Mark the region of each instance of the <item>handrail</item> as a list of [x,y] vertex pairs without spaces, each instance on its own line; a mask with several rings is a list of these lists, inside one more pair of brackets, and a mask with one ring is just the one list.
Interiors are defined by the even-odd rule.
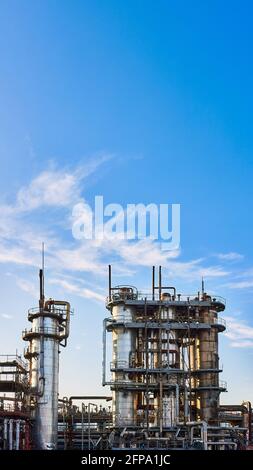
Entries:
[[[197,318],[193,316],[183,316],[179,314],[172,317],[174,318],[159,319],[159,323],[160,325],[164,324],[166,325],[172,323],[187,323],[191,324],[192,323],[213,325],[211,324],[220,325],[226,327],[226,320],[219,316],[216,318],[214,317],[209,319],[212,321],[207,321],[200,318]],[[123,322],[124,324],[131,323],[131,321],[130,320],[126,320],[124,315],[117,315],[117,318],[112,318],[110,322],[113,326],[114,323],[119,323]],[[144,319],[138,317],[138,318],[132,320],[132,322],[137,323],[143,323]],[[150,323],[154,323],[156,319],[152,320],[152,317],[147,323],[147,327]]]
[[36,333],[43,334],[43,333],[48,334],[59,335],[59,328],[41,327],[37,327],[39,328],[26,329],[22,331],[22,335],[23,337],[27,335],[28,334]]
[[[225,307],[226,303],[226,299],[221,296],[215,295],[203,297],[201,295],[191,294],[178,294],[175,296],[168,294],[172,301],[181,302],[189,302],[196,301],[203,302],[210,301],[216,303],[222,303]],[[159,293],[156,292],[153,298],[153,293],[150,291],[140,292],[142,291],[134,291],[134,300],[152,300],[164,302],[166,305],[167,299],[162,301],[159,296]],[[112,288],[112,292],[111,298],[112,300],[127,299],[127,293],[123,292],[121,297],[121,288],[126,287],[133,287],[131,286],[119,286]],[[108,296],[106,299],[107,303],[111,302]],[[116,290],[117,294],[112,293]],[[128,300],[131,300],[130,295]]]
[[[12,355],[0,354],[0,363],[2,362],[1,358],[5,358],[5,361],[3,362],[13,362],[13,366],[15,366],[15,362],[25,369],[27,368],[27,364],[22,359],[19,355],[16,354],[15,356],[14,354]],[[1,367],[3,367],[2,365]]]

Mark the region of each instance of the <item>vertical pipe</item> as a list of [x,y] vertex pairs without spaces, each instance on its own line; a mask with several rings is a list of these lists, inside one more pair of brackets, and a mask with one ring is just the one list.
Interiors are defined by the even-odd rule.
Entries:
[[179,385],[177,384],[175,384],[176,394],[176,422],[180,421],[179,420]]
[[102,367],[102,385],[105,385],[106,383],[106,324],[107,320],[105,318],[103,321],[103,350]]
[[40,287],[40,291],[39,304],[40,309],[43,309],[44,305],[44,273],[42,269],[40,269],[39,272]]
[[91,436],[90,421],[90,407],[91,403],[88,403],[88,450],[90,450],[90,440]]
[[9,450],[13,450],[13,421],[11,418],[9,421]]
[[154,302],[155,298],[155,266],[152,266],[152,299]]
[[159,266],[159,302],[161,299],[162,283],[162,273],[161,269],[162,270],[161,266]]
[[84,445],[84,418],[83,413],[84,415],[83,411],[84,413],[84,403],[82,403],[82,413],[81,417],[82,429],[81,446],[82,451],[84,446],[83,443]]
[[[145,356],[146,376],[146,419],[147,433],[149,430],[149,377],[148,373],[149,363],[148,339],[147,320],[147,298],[145,298],[144,314],[145,318]],[[154,275],[154,265],[153,267],[153,277]],[[154,288],[153,290],[153,295],[154,293]],[[153,285],[154,287],[154,282]]]
[[160,375],[159,392],[159,423],[160,437],[162,437],[163,427],[163,409],[162,411],[163,405],[163,386],[161,374]]
[[202,298],[203,298],[205,291],[204,283],[204,279],[202,276],[201,292],[202,290]]
[[109,294],[108,298],[109,296],[109,301],[111,301],[111,291],[112,287],[111,282],[111,265],[108,265],[108,268],[109,272],[108,270],[109,278],[109,286],[108,291],[109,289]]
[[249,435],[249,441],[251,444],[252,440],[252,410],[251,403],[249,400],[248,405],[248,409],[249,423],[248,427]]
[[202,426],[202,438],[204,450],[207,450],[208,446],[207,448],[207,423],[203,421]]
[[20,438],[20,420],[17,420],[16,423],[16,442],[15,449],[18,450],[19,450]]
[[4,449],[7,449],[8,433],[8,419],[4,419]]

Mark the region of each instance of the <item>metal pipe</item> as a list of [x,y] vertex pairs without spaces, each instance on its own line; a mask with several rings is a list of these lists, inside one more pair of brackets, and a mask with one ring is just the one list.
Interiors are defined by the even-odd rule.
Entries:
[[90,406],[96,406],[96,404],[89,402],[88,405],[88,450],[90,450],[91,437],[90,420]]
[[9,450],[13,450],[13,421],[11,418],[9,421]]
[[103,322],[103,348],[102,365],[102,385],[104,386],[106,382],[106,331],[107,319],[104,319]]
[[109,301],[111,301],[111,292],[112,288],[111,279],[111,265],[108,265],[108,269],[109,273],[108,271],[109,277],[109,290],[108,288],[109,292],[108,292],[109,294]]
[[71,405],[73,400],[102,400],[111,401],[112,399],[112,397],[110,396],[102,396],[98,395],[100,396],[71,396],[69,399],[69,404]]
[[81,443],[81,448],[83,451],[84,437],[84,427],[83,429],[84,423],[84,403],[82,403],[82,413],[81,418],[82,428]]
[[162,268],[163,267],[159,266],[159,282],[158,286],[159,292],[159,300],[161,300],[162,283]]
[[44,274],[43,269],[40,269],[39,271],[40,287],[40,292],[39,305],[40,309],[43,309],[44,305]]
[[15,449],[18,450],[19,450],[20,440],[20,420],[17,420],[16,423],[16,442]]
[[248,440],[250,444],[252,441],[252,410],[251,403],[250,401],[246,401],[242,403],[242,405],[246,405],[247,409],[247,415],[248,421],[247,425],[248,429]]
[[186,425],[191,427],[191,445],[193,441],[193,431],[195,427],[201,427],[201,437],[203,442],[204,450],[207,450],[207,422],[205,421],[188,421],[190,422],[186,422]]
[[178,384],[174,384],[174,385],[176,392],[176,418],[179,422],[179,386]]
[[[70,303],[66,301],[54,300],[49,300],[45,302],[45,310],[50,310],[51,306],[65,306],[66,308],[66,318],[64,322],[65,324],[64,328],[64,332],[59,335],[60,340],[67,339],[69,335],[70,314]],[[61,346],[66,346],[66,342],[65,344]]]
[[155,266],[152,266],[152,299],[154,302],[155,298]]
[[8,419],[4,419],[4,449],[7,449],[8,433]]

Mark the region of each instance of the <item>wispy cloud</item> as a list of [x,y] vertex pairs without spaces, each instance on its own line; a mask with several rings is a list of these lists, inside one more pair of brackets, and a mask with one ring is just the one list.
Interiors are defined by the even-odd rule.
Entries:
[[6,313],[0,315],[3,319],[10,320],[14,317],[13,316],[8,314],[4,314]]
[[65,280],[55,278],[49,280],[50,284],[55,284],[59,286],[68,292],[79,296],[87,299],[91,299],[100,302],[104,303],[105,299],[105,296],[100,294],[94,290],[87,288],[76,285],[78,284],[71,283]]
[[235,318],[228,315],[225,319],[227,323],[227,330],[224,335],[230,340],[231,347],[240,348],[249,348],[253,347],[253,327],[249,325],[243,320],[237,321],[239,320]]
[[[99,279],[103,280],[107,274],[107,263],[115,264],[114,275],[127,277],[133,275],[138,267],[143,268],[153,265],[162,265],[166,270],[168,275],[176,282],[181,279],[186,283],[191,283],[200,280],[202,276],[211,280],[226,278],[230,281],[231,272],[222,266],[221,260],[234,259],[239,256],[236,252],[218,255],[220,263],[210,264],[209,259],[201,258],[182,261],[180,251],[162,251],[159,242],[150,239],[138,240],[129,240],[119,237],[112,241],[108,239],[79,241],[73,239],[71,232],[71,216],[73,204],[83,200],[85,193],[85,185],[90,175],[98,172],[100,166],[111,159],[111,155],[101,155],[87,163],[71,170],[54,167],[50,167],[38,175],[26,186],[19,189],[13,203],[1,205],[0,234],[0,263],[23,265],[29,267],[39,266],[41,262],[40,257],[41,242],[44,241],[46,246],[46,265],[48,272],[48,279],[52,277],[51,282],[73,294],[100,302],[104,301],[104,296],[99,287]],[[17,281],[18,287],[34,296],[36,290],[28,278],[26,282],[22,280]],[[96,277],[96,293],[89,285],[92,276]],[[85,286],[76,280],[81,272],[87,282]],[[70,273],[70,279],[65,278]],[[63,225],[58,224],[59,219]]]
[[253,339],[252,341],[248,340],[244,340],[242,341],[235,341],[231,342],[231,346],[235,348],[253,348]]
[[245,256],[236,252],[230,252],[228,253],[220,253],[215,256],[221,260],[229,261],[233,261],[242,260],[244,257]]
[[247,280],[243,281],[240,281],[230,282],[224,285],[227,287],[231,289],[252,289],[253,287],[253,280]]
[[21,278],[17,278],[16,283],[19,288],[25,292],[29,293],[31,296],[37,299],[38,299],[39,294],[38,289],[34,283],[26,279]]
[[26,186],[20,188],[17,194],[15,203],[11,205],[2,205],[1,209],[5,215],[9,215],[13,213],[23,213],[33,211],[41,207],[55,207],[59,208],[72,206],[81,196],[82,188],[81,183],[93,173],[105,162],[113,157],[108,154],[102,154],[101,156],[94,158],[84,165],[81,165],[72,171],[65,169],[53,168],[43,171]]

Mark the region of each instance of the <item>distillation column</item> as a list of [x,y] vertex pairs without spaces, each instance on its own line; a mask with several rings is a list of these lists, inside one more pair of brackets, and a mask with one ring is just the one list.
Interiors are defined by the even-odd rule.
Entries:
[[201,331],[199,335],[199,346],[200,368],[202,371],[200,378],[200,401],[201,419],[208,423],[215,424],[218,418],[218,410],[220,389],[219,386],[219,377],[218,340],[218,331],[216,327],[217,311],[207,306],[202,312],[201,317],[202,322],[210,325],[210,329]]
[[[113,391],[113,399],[112,403],[113,413],[113,422],[116,427],[133,426],[135,421],[134,400],[134,392],[128,387],[132,384],[128,373],[122,370],[130,367],[131,355],[135,351],[136,335],[135,330],[126,328],[125,323],[134,321],[134,308],[125,305],[124,301],[122,299],[122,303],[117,303],[112,306],[112,317],[115,322],[112,333],[113,343],[113,366],[117,371],[113,372],[112,377],[115,387]],[[123,291],[121,293],[123,297],[127,293]]]
[[[179,410],[178,383],[176,374],[173,374],[173,370],[180,368],[180,357],[178,341],[178,334],[176,330],[168,328],[169,322],[177,322],[176,318],[175,307],[166,305],[171,299],[171,295],[165,292],[161,294],[161,299],[162,305],[160,309],[159,322],[161,326],[161,330],[158,330],[160,337],[160,344],[158,344],[158,350],[160,353],[160,360],[157,365],[161,369],[166,368],[170,375],[165,375],[162,380],[168,381],[171,386],[171,390],[166,391],[160,396],[158,401],[160,406],[160,428],[166,428],[175,426],[179,418],[178,414]],[[162,329],[164,321],[167,325],[166,330]]]
[[[23,339],[29,343],[25,356],[29,361],[30,368],[29,373],[30,397],[30,403],[34,419],[33,436],[34,445],[36,449],[45,450],[52,450],[57,448],[58,403],[59,363],[59,352],[60,346],[65,347],[69,336],[70,304],[64,301],[49,300],[45,302],[42,288],[41,290],[39,308],[31,309],[28,314],[28,319],[32,324],[32,329],[23,331]],[[43,284],[43,273],[40,269],[40,273],[41,287]]]

